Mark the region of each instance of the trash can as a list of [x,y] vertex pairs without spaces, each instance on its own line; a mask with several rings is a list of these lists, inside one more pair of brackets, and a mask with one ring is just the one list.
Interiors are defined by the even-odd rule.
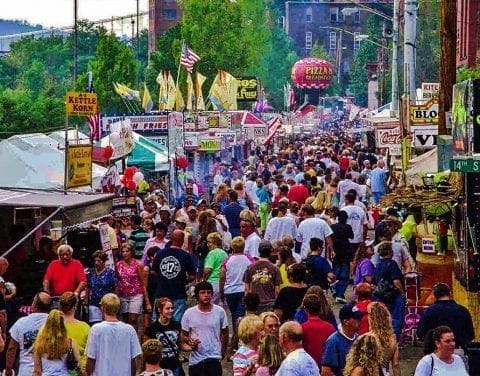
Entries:
[[480,375],[480,342],[472,342],[466,346],[466,355],[468,356],[469,372],[470,375]]

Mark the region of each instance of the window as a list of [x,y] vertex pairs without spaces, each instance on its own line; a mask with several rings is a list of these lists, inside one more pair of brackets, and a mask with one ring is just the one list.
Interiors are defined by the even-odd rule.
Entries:
[[336,8],[332,7],[331,9],[330,7],[330,18],[331,22],[338,22],[338,16],[339,12],[338,8]]
[[361,40],[360,39],[360,33],[358,32],[354,32],[354,51],[357,51],[360,47]]
[[358,9],[357,11],[353,13],[353,15],[354,23],[359,24],[360,22],[360,10]]
[[337,48],[337,37],[336,32],[330,32],[329,37],[329,47],[330,53],[335,52]]
[[307,50],[311,50],[312,48],[312,32],[306,32],[305,37],[305,49]]
[[281,27],[283,30],[285,26],[285,18],[286,17],[282,16],[280,17],[279,17],[277,22],[279,27]]
[[311,23],[312,21],[312,10],[311,8],[307,8],[305,15],[305,20],[307,23]]
[[163,9],[162,11],[162,15],[163,19],[168,20],[176,20],[177,18],[177,13],[176,9]]
[[338,22],[341,23],[345,22],[345,17],[344,13],[340,10],[338,13]]

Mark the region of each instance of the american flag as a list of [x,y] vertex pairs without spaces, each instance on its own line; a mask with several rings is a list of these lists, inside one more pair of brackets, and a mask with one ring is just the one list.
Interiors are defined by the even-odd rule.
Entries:
[[94,115],[87,116],[87,120],[89,124],[90,132],[90,138],[91,142],[100,140],[100,114],[98,113]]
[[187,71],[187,72],[192,73],[193,71],[193,67],[196,62],[200,60],[200,57],[188,47],[186,43],[183,43],[182,52],[181,51],[180,61],[180,65],[184,67]]

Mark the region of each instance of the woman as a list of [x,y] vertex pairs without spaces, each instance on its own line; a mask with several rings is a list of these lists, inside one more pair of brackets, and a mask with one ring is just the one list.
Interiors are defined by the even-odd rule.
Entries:
[[[321,303],[321,307],[318,315],[321,319],[330,323],[337,329],[337,324],[335,316],[326,298],[324,290],[319,286],[314,285],[310,286],[305,294],[305,297],[311,294],[315,295],[320,298]],[[301,324],[307,321],[307,316],[303,308],[303,301],[301,305],[295,314],[294,320]]]
[[[368,321],[371,334],[375,334],[378,339],[381,347],[381,361],[380,363],[383,375],[400,376],[400,365],[398,344],[392,327],[390,314],[385,306],[379,302],[373,302],[368,305]],[[391,362],[392,367],[389,366]]]
[[274,305],[274,313],[278,316],[282,323],[293,319],[296,309],[299,307],[308,288],[304,281],[306,274],[306,266],[302,263],[297,263],[290,265],[287,269],[287,276],[291,286],[287,286],[280,290]]
[[[63,316],[59,310],[53,309],[49,314],[45,323],[38,335],[33,346],[33,353],[34,367],[33,376],[68,376],[69,372],[67,368],[67,353],[72,351],[75,359],[79,365],[80,357],[76,343],[70,338],[68,338]],[[80,375],[84,375],[83,371],[81,371]]]
[[264,323],[258,316],[247,316],[240,321],[238,328],[238,336],[242,344],[232,357],[233,365],[233,372],[234,376],[241,376],[254,375],[256,371],[256,362],[258,354],[258,346],[263,333]]
[[367,240],[364,244],[362,243],[356,253],[354,258],[353,263],[351,270],[353,270],[353,275],[354,287],[360,283],[366,282],[371,284],[373,281],[373,277],[375,268],[371,260],[374,253],[373,244],[374,240]]
[[229,187],[225,183],[221,183],[218,187],[216,194],[214,196],[212,201],[218,203],[223,211],[223,210],[228,203],[228,191]]
[[123,221],[120,219],[115,219],[113,225],[117,239],[117,244],[121,244],[127,241],[128,239],[126,234],[122,231],[123,225]]
[[137,331],[137,325],[138,317],[142,310],[144,298],[146,311],[151,312],[151,306],[148,295],[147,288],[147,275],[141,262],[133,258],[133,250],[131,244],[125,243],[121,245],[121,251],[123,259],[116,264],[118,279],[118,294],[121,301],[121,312],[123,316],[123,321],[133,326]]
[[156,339],[160,340],[163,346],[162,355],[160,366],[165,369],[171,370],[175,376],[183,376],[184,374],[179,358],[180,350],[187,351],[192,351],[191,347],[187,344],[182,342],[181,331],[181,324],[173,319],[174,308],[173,303],[170,299],[164,297],[157,300],[155,309],[158,316],[157,320],[147,327],[144,334],[145,340],[152,339]]
[[203,279],[212,284],[213,288],[213,292],[212,301],[213,304],[219,304],[220,301],[219,286],[221,267],[224,261],[228,256],[226,252],[222,248],[222,239],[221,235],[217,232],[212,232],[207,237],[207,243],[209,250],[204,262],[204,266]]
[[259,366],[255,374],[257,376],[272,376],[276,373],[282,362],[284,358],[283,352],[280,346],[278,338],[274,335],[264,335],[260,342],[258,350],[258,364]]
[[210,250],[208,245],[207,240],[208,235],[216,231],[217,227],[217,223],[214,217],[214,212],[211,210],[207,210],[199,214],[199,234],[197,238],[196,242],[194,246],[195,253],[194,254],[195,264],[197,271],[197,276],[200,280],[203,276],[203,264],[206,257]]
[[447,326],[440,326],[428,332],[425,339],[424,350],[425,356],[418,362],[414,376],[427,376],[431,375],[440,376],[452,375],[459,376],[466,376],[468,375],[462,358],[454,353],[455,347],[455,339],[452,330]]
[[380,362],[381,348],[378,340],[374,334],[366,333],[357,338],[350,349],[346,359],[346,364],[343,373],[344,376],[380,376],[380,371],[379,366]]
[[296,261],[292,254],[292,250],[288,247],[282,244],[282,245],[278,247],[278,261],[277,265],[280,271],[281,279],[280,290],[287,286],[290,286],[290,283],[288,279],[287,272],[287,268],[292,264],[296,263]]
[[242,182],[236,182],[234,186],[234,191],[237,193],[238,197],[238,202],[240,206],[244,209],[252,209],[252,204],[253,204],[251,199],[246,192],[244,186]]
[[216,203],[212,203],[211,208],[214,212],[214,217],[216,221],[216,231],[221,234],[222,240],[222,245],[224,250],[230,250],[231,245],[232,235],[229,230],[229,226],[228,222],[225,217],[221,212],[220,204]]
[[153,220],[149,219],[144,219],[143,222],[143,227],[145,231],[149,234],[149,237],[153,237],[154,235],[154,224]]
[[78,303],[78,298],[73,292],[65,292],[60,298],[60,309],[63,313],[65,326],[67,331],[67,336],[72,339],[77,344],[81,361],[82,369],[86,366],[87,357],[85,353],[85,349],[90,329],[90,326],[86,323],[75,318],[75,310]]
[[113,269],[107,268],[105,264],[108,259],[108,257],[105,252],[99,250],[93,253],[94,267],[89,269],[87,276],[87,293],[89,308],[89,320],[90,324],[102,321],[102,315],[100,307],[100,300],[105,294],[114,292],[118,283],[117,277]]
[[160,249],[164,249],[169,241],[166,237],[168,231],[168,227],[164,222],[159,222],[154,225],[154,235],[146,241],[144,249],[142,258],[142,262],[146,261],[145,260],[147,250],[152,247],[157,247]]

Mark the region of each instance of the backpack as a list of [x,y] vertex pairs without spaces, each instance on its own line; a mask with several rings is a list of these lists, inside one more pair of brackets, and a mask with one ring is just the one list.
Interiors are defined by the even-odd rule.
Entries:
[[329,285],[327,277],[323,270],[319,269],[315,264],[315,260],[319,257],[323,257],[319,255],[308,255],[303,261],[306,268],[306,275],[304,283],[308,286],[317,285],[324,289],[328,289]]
[[396,261],[391,260],[384,272],[380,277],[380,279],[377,284],[373,292],[373,296],[376,300],[381,301],[387,303],[392,303],[399,294],[399,289],[394,285],[392,280],[389,278],[387,276],[391,263]]

